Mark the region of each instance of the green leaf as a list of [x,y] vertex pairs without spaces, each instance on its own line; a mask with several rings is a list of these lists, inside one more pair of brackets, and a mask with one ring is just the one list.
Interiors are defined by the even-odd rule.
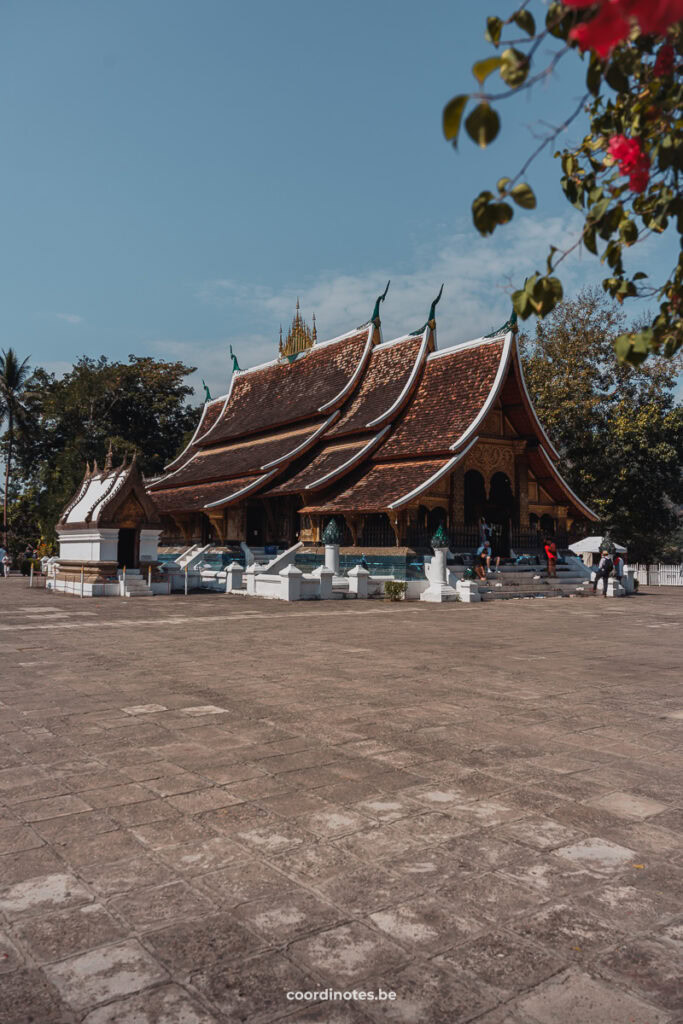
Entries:
[[594,222],[600,221],[607,211],[611,201],[611,197],[606,197],[589,208],[589,215]]
[[614,344],[614,348],[618,359],[622,362],[626,361],[631,348],[631,336],[627,334],[622,334],[615,339]]
[[629,93],[629,78],[619,66],[612,60],[608,65],[605,75],[605,79],[612,89],[620,93]]
[[524,31],[530,36],[535,36],[536,30],[535,21],[532,14],[527,9],[521,9],[514,13],[512,17],[517,26]]
[[447,140],[453,140],[453,145],[457,147],[457,139],[464,110],[469,97],[468,93],[453,97],[443,110],[443,132]]
[[503,177],[498,180],[497,184],[497,188],[500,194],[504,194],[505,190],[511,179],[507,177]]
[[502,29],[504,24],[501,18],[492,16],[486,19],[487,28],[485,34],[485,39],[497,46],[499,42]]
[[465,122],[465,128],[472,139],[483,149],[496,138],[500,128],[500,119],[495,110],[487,103],[481,103],[470,113]]
[[629,246],[635,243],[638,238],[638,231],[637,226],[633,220],[629,219],[624,219],[622,222],[619,229],[621,237],[625,244]]
[[559,249],[553,245],[550,245],[550,249],[549,254],[547,258],[547,272],[549,275],[552,271],[552,263],[554,255]]
[[597,255],[596,236],[595,226],[593,225],[585,229],[583,235],[583,244],[592,254]]
[[639,272],[641,271],[634,273],[633,278],[634,280],[638,280],[643,279],[648,277],[648,275],[644,272]]
[[491,199],[493,199],[493,194],[488,191],[484,191],[473,201],[472,208],[473,222],[480,234],[484,235],[491,234],[495,228],[496,224],[491,211]]
[[566,39],[568,35],[571,12],[567,17],[566,10],[561,2],[552,2],[549,6],[545,21],[546,27],[552,36],[558,38]]
[[602,79],[602,72],[603,68],[602,63],[595,55],[592,55],[590,61],[586,76],[586,86],[593,96],[597,96],[599,92]]
[[511,297],[513,308],[522,319],[527,319],[533,312],[533,308],[530,301],[530,297],[524,289],[514,291]]
[[503,224],[507,223],[512,219],[514,211],[508,203],[502,202],[497,203],[491,204],[491,212],[497,224]]
[[525,209],[534,209],[537,204],[535,194],[529,185],[525,183],[521,183],[513,188],[510,193],[512,198],[516,204]]
[[527,77],[529,69],[529,62],[527,56],[520,51],[513,48],[509,48],[503,51],[500,74],[505,83],[512,88],[516,88],[523,84]]
[[472,70],[473,74],[481,85],[490,74],[501,66],[502,61],[502,57],[492,57],[478,61],[473,65]]

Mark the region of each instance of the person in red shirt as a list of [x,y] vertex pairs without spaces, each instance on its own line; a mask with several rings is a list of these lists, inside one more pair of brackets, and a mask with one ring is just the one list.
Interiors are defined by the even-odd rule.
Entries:
[[557,549],[555,542],[551,539],[546,539],[544,548],[547,560],[547,571],[548,577],[556,578]]

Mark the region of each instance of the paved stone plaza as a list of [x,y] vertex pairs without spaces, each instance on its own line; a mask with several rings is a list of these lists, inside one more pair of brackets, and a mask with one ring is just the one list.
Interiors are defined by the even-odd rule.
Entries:
[[[581,599],[442,606],[345,603],[286,605],[223,595],[88,601],[28,589],[24,580],[0,581],[1,728],[0,803],[0,1019],[5,1024],[205,1024],[286,1020],[300,1024],[457,1024],[661,1024],[682,1020],[680,989],[683,868],[681,775],[683,592],[659,590],[626,600]],[[396,999],[311,1004],[287,998],[288,991],[396,992]]]

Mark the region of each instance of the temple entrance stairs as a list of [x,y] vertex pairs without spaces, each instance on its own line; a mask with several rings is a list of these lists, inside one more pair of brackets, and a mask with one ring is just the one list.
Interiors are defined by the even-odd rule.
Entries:
[[[125,580],[125,589],[123,597],[138,597],[153,596],[153,591],[148,585],[139,569],[126,569]],[[120,569],[118,575],[118,580],[123,581],[123,573]]]
[[488,576],[486,583],[482,581],[479,585],[479,592],[483,601],[503,600],[507,599],[565,597],[588,594],[586,576],[575,568],[567,565],[558,565],[556,578],[548,578],[545,568],[538,566],[511,565],[513,566],[501,566],[499,571]]

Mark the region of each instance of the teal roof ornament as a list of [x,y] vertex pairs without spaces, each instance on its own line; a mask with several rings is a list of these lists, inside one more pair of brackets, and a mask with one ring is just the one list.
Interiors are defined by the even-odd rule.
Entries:
[[486,338],[492,338],[505,333],[509,331],[516,332],[518,328],[518,319],[516,311],[513,310],[511,315],[507,321],[500,327],[489,334],[483,336]]
[[411,336],[417,336],[423,333],[428,326],[434,331],[436,325],[435,314],[435,309],[443,293],[444,284],[442,283],[440,290],[438,294],[431,304],[428,319],[417,331],[411,332]]
[[323,532],[322,537],[323,543],[327,545],[340,545],[342,538],[342,533],[335,519],[333,517],[328,523]]
[[210,391],[203,378],[202,381],[202,385],[205,391],[205,403],[212,401]]
[[231,344],[230,346],[230,356],[232,360],[232,371],[233,373],[237,372],[241,372],[241,369],[239,365],[237,357],[234,353]]
[[379,306],[385,300],[390,284],[390,280],[388,280],[386,287],[383,293],[377,297],[373,312],[370,320],[360,325],[358,329],[367,326],[371,323],[378,327],[380,326]]
[[449,547],[450,541],[448,536],[445,531],[442,523],[440,523],[431,539],[430,544],[432,548],[436,549]]

